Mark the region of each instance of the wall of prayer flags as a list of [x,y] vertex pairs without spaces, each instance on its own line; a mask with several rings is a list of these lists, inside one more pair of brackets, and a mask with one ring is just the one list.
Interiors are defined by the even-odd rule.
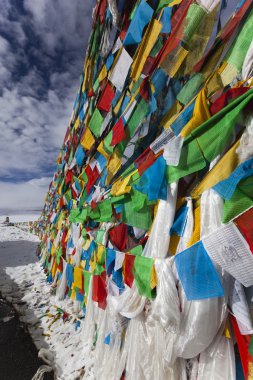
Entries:
[[98,0],[94,3],[93,22],[84,67],[71,118],[57,161],[57,167],[46,197],[44,208],[36,227],[41,240],[41,262],[60,299],[71,300],[85,315],[80,333],[91,354],[95,357],[95,379],[121,380],[164,379],[216,380],[253,379],[253,130],[253,16],[252,1],[206,0]]

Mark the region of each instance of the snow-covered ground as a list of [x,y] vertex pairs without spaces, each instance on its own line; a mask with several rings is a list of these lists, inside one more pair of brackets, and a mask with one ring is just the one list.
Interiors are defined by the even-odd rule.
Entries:
[[[81,316],[75,316],[72,301],[58,301],[52,293],[52,286],[47,283],[45,275],[36,255],[36,250],[40,240],[35,236],[27,232],[15,227],[7,227],[1,222],[6,218],[0,218],[0,290],[3,296],[14,305],[15,308],[21,316],[21,320],[27,323],[31,335],[38,349],[44,348],[48,349],[53,353],[56,372],[58,380],[73,380],[82,378],[84,373],[83,369],[86,360],[83,350],[83,343],[81,337],[80,331],[82,324],[80,320]],[[11,217],[9,221],[14,221]]]

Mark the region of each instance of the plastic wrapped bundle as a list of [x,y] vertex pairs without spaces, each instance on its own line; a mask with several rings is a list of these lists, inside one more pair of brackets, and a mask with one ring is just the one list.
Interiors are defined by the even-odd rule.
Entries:
[[150,312],[148,318],[149,323],[152,323],[154,321],[158,322],[164,329],[176,335],[179,331],[180,319],[180,307],[178,295],[174,275],[173,275],[170,263],[170,259],[169,258],[165,260],[156,260],[155,267],[158,279],[157,291],[157,295],[155,299],[152,303]]
[[125,284],[125,289],[123,293],[118,296],[114,296],[108,295],[107,301],[111,306],[112,310],[113,310],[118,313],[125,317],[129,318],[133,318],[137,316],[142,312],[145,305],[146,298],[144,296],[140,296],[136,286],[135,282],[133,282],[132,288],[131,288],[126,285]]
[[212,342],[219,330],[227,314],[227,297],[220,297],[189,301],[187,299],[180,283],[178,285],[180,297],[181,310],[180,331],[175,342],[173,349],[171,360],[173,362],[177,356],[187,359],[193,358],[206,349]]
[[99,310],[103,310],[98,308],[95,303],[95,302],[92,301],[92,286],[93,280],[91,277],[87,301],[86,314],[84,323],[82,327],[82,331],[81,332],[83,341],[85,342],[85,346],[87,353],[90,353],[92,349],[94,342],[96,328],[96,324],[98,319],[98,314]]
[[198,368],[198,374],[196,380],[236,380],[235,361],[234,346],[232,338],[229,339],[224,336],[217,337],[218,342],[217,342],[215,350],[212,355],[209,355],[208,349],[200,354]]
[[157,213],[153,225],[152,230],[147,243],[143,251],[143,256],[155,258],[166,258],[168,254],[168,250],[170,241],[170,236],[169,232],[174,220],[176,203],[177,195],[178,183],[173,183],[168,186],[168,190],[167,201],[161,200],[159,202]]
[[213,232],[217,229],[222,225],[222,218],[224,203],[223,199],[212,189],[207,189],[209,190],[204,191],[201,197],[201,214],[200,233],[202,238]]
[[125,369],[127,352],[124,348],[124,335],[127,327],[128,321],[127,319],[118,315],[112,315],[109,311],[107,307],[100,331],[99,332],[99,337],[97,341],[95,353],[95,370],[94,370],[96,378],[100,379],[109,380],[115,380],[120,379]]
[[125,350],[126,349],[128,353],[126,367],[126,374],[125,376],[126,380],[150,380],[154,379],[165,380],[186,380],[186,373],[185,362],[181,359],[177,359],[173,365],[169,365],[164,361],[163,354],[166,350],[166,340],[164,330],[158,322],[151,326],[147,323],[144,313],[143,313],[130,321],[126,336]]

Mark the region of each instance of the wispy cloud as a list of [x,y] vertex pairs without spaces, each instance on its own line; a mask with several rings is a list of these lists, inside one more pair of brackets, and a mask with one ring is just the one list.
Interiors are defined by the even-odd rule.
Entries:
[[[77,0],[73,1],[65,0],[1,0],[0,9],[0,139],[1,143],[0,156],[0,176],[1,196],[3,189],[8,192],[7,183],[12,183],[20,189],[19,193],[32,188],[30,181],[34,179],[47,178],[47,185],[55,167],[54,163],[63,139],[72,111],[72,106],[79,83],[79,77],[82,70],[84,57],[91,26],[91,16],[92,8],[95,4],[95,0]],[[5,197],[5,203],[9,202],[10,197]]]

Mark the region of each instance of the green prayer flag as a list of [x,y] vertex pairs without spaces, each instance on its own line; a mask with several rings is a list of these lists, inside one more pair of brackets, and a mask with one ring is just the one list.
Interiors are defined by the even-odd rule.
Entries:
[[223,223],[227,223],[233,219],[253,206],[253,177],[249,177],[241,181],[238,185],[235,191],[232,196],[229,200],[225,200],[224,204],[223,215]]
[[203,169],[207,164],[206,159],[210,162],[219,154],[224,150],[230,138],[239,114],[253,97],[253,89],[247,90],[247,92],[230,103],[219,112],[202,124],[199,127],[192,131],[190,135],[186,137],[181,153],[180,160],[178,166],[168,166],[166,171],[168,182],[171,183],[176,181],[185,176]]
[[83,190],[79,203],[79,207],[82,207],[86,200],[88,195],[86,189],[83,189]]
[[85,239],[87,237],[87,233],[85,228],[83,228],[81,232],[83,238]]
[[139,245],[135,247],[130,250],[129,252],[135,256],[141,256],[143,251],[142,245]]
[[183,31],[183,38],[182,38],[184,42],[189,42],[193,35],[195,34],[199,27],[204,17],[207,13],[204,8],[194,3],[190,5],[190,6],[187,13],[185,23],[185,27]]
[[85,295],[88,296],[90,281],[92,275],[93,274],[88,271],[87,271],[82,272],[84,273],[84,285]]
[[110,199],[107,199],[99,203],[100,217],[100,221],[103,222],[108,222],[112,221],[112,207]]
[[70,188],[64,195],[68,203],[72,198],[72,192]]
[[101,275],[105,270],[104,266],[100,264],[96,263],[96,265],[95,269],[93,273],[95,275]]
[[90,210],[89,215],[89,216],[92,220],[96,220],[95,221],[100,219],[100,211],[98,207],[93,208],[95,209]]
[[123,222],[131,226],[147,230],[149,229],[152,223],[151,213],[149,207],[145,205],[142,209],[137,212],[133,210],[131,202],[126,202],[124,205],[123,211],[121,215],[122,221]]
[[108,153],[107,154],[111,155],[113,153],[114,147],[110,145],[112,139],[113,133],[111,130],[105,138],[104,138],[103,142],[103,146],[104,150]]
[[79,208],[74,208],[76,209],[72,209],[70,213],[70,217],[69,218],[70,222],[75,222],[75,220],[80,213],[80,212]]
[[249,352],[251,356],[252,355],[253,357],[253,336],[251,336],[251,340],[249,348]]
[[247,91],[248,96],[229,112],[226,113],[225,117],[221,119],[218,123],[216,123],[209,129],[204,132],[201,136],[196,139],[207,160],[210,162],[215,158],[221,153],[223,152],[227,145],[231,136],[237,120],[240,113],[253,97],[252,90],[250,95]]
[[195,73],[184,86],[181,90],[177,96],[177,100],[184,105],[188,104],[197,93],[198,91],[205,79],[204,75],[200,73]]
[[60,259],[62,255],[62,247],[61,246],[57,249],[56,254],[56,262],[58,266],[60,263]]
[[95,243],[100,243],[100,245],[103,241],[104,236],[105,234],[105,230],[98,230],[96,236],[95,241],[97,242]]
[[146,115],[147,115],[149,110],[148,105],[144,99],[142,99],[135,109],[133,113],[127,123],[128,128],[130,136],[130,138],[132,138],[137,128],[143,120]]
[[142,209],[144,207],[145,203],[147,200],[147,194],[142,193],[139,191],[132,188],[131,191],[131,201],[132,207],[134,211],[138,211]]
[[124,201],[126,197],[128,194],[121,194],[123,195],[111,197],[111,202],[112,204],[116,204],[120,203],[118,204],[124,203]]
[[86,221],[88,214],[88,208],[83,209],[76,217],[75,220],[76,223],[84,223],[82,222]]
[[230,49],[228,54],[226,57],[227,62],[235,67],[239,71],[242,69],[243,63],[251,43],[253,39],[253,27],[252,29],[253,22],[253,10],[251,10],[251,11],[245,22],[242,27],[242,28],[237,35],[235,41]]
[[157,54],[162,48],[164,44],[163,43],[163,37],[161,36],[159,36],[156,42],[149,55],[150,56],[154,58]]
[[172,183],[177,181],[181,178],[185,176],[198,171],[202,169],[206,166],[206,162],[200,150],[196,140],[192,140],[189,144],[183,146],[181,153],[180,160],[178,166],[167,166],[166,170],[166,174],[168,183]]
[[92,132],[97,138],[100,136],[100,132],[101,126],[103,122],[103,118],[99,110],[96,107],[95,111],[94,111],[89,123],[89,128]]
[[136,285],[140,295],[146,296],[148,298],[154,298],[152,290],[150,286],[150,282],[151,278],[152,268],[154,264],[154,260],[151,258],[147,258],[143,256],[136,256],[135,260],[134,261],[133,272]]

